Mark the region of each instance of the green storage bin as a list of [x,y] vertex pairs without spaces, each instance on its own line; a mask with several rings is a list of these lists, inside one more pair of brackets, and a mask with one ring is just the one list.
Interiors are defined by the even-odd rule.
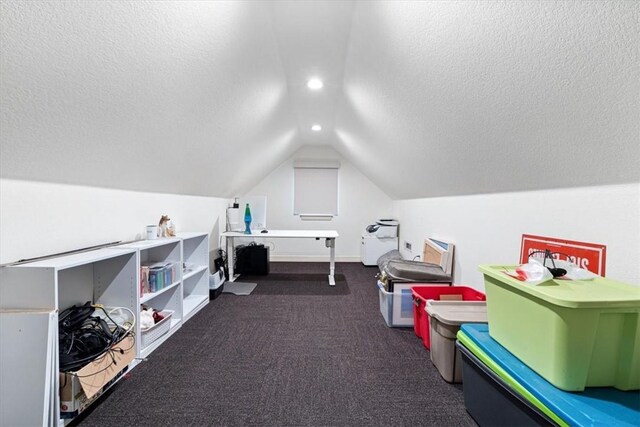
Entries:
[[586,387],[614,387],[621,390],[640,390],[640,288],[601,277],[590,281],[552,280],[538,286],[519,281],[505,274],[504,270],[514,270],[517,266],[494,266],[482,265],[478,267],[484,275],[490,336],[549,382],[562,390],[581,391]]

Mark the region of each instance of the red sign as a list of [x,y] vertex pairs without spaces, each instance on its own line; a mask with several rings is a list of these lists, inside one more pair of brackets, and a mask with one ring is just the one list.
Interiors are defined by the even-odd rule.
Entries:
[[[521,264],[527,263],[529,256],[532,252],[550,250],[556,259],[568,260],[582,268],[604,277],[605,275],[606,249],[606,245],[573,241],[562,239],[523,234],[522,238],[520,260]],[[542,258],[545,254],[536,254],[535,256]]]

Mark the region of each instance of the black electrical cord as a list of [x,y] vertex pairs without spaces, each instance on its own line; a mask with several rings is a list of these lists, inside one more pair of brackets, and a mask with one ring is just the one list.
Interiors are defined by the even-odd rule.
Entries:
[[[61,313],[59,324],[59,335],[60,371],[67,372],[78,369],[90,362],[96,360],[111,351],[113,346],[132,333],[117,324],[102,306],[92,306],[88,303],[82,306],[74,306]],[[115,325],[114,330],[110,330],[104,319],[93,315],[96,308],[102,310],[107,318]]]
[[[67,335],[62,337],[63,339],[70,335],[74,343],[73,347],[69,346],[63,357],[60,358],[60,370],[65,373],[79,368],[90,362],[95,360],[108,351],[115,342],[115,335],[106,333],[95,319],[89,319],[79,331],[74,331]],[[60,344],[62,349],[63,343]]]

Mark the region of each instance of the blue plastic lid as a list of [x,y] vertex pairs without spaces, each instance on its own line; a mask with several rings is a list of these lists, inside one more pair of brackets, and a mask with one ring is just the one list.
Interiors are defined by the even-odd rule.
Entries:
[[489,329],[487,324],[462,324],[461,331],[489,357],[546,406],[563,420],[571,425],[584,426],[640,426],[640,391],[621,391],[610,387],[594,388],[588,388],[581,392],[569,392],[558,389],[536,373],[514,356],[489,336]]

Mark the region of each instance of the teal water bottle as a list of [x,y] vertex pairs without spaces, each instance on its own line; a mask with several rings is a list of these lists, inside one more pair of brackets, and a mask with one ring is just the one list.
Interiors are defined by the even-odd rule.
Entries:
[[252,219],[249,205],[247,202],[245,209],[244,221],[246,226],[244,233],[245,234],[251,234],[251,230],[250,227]]

